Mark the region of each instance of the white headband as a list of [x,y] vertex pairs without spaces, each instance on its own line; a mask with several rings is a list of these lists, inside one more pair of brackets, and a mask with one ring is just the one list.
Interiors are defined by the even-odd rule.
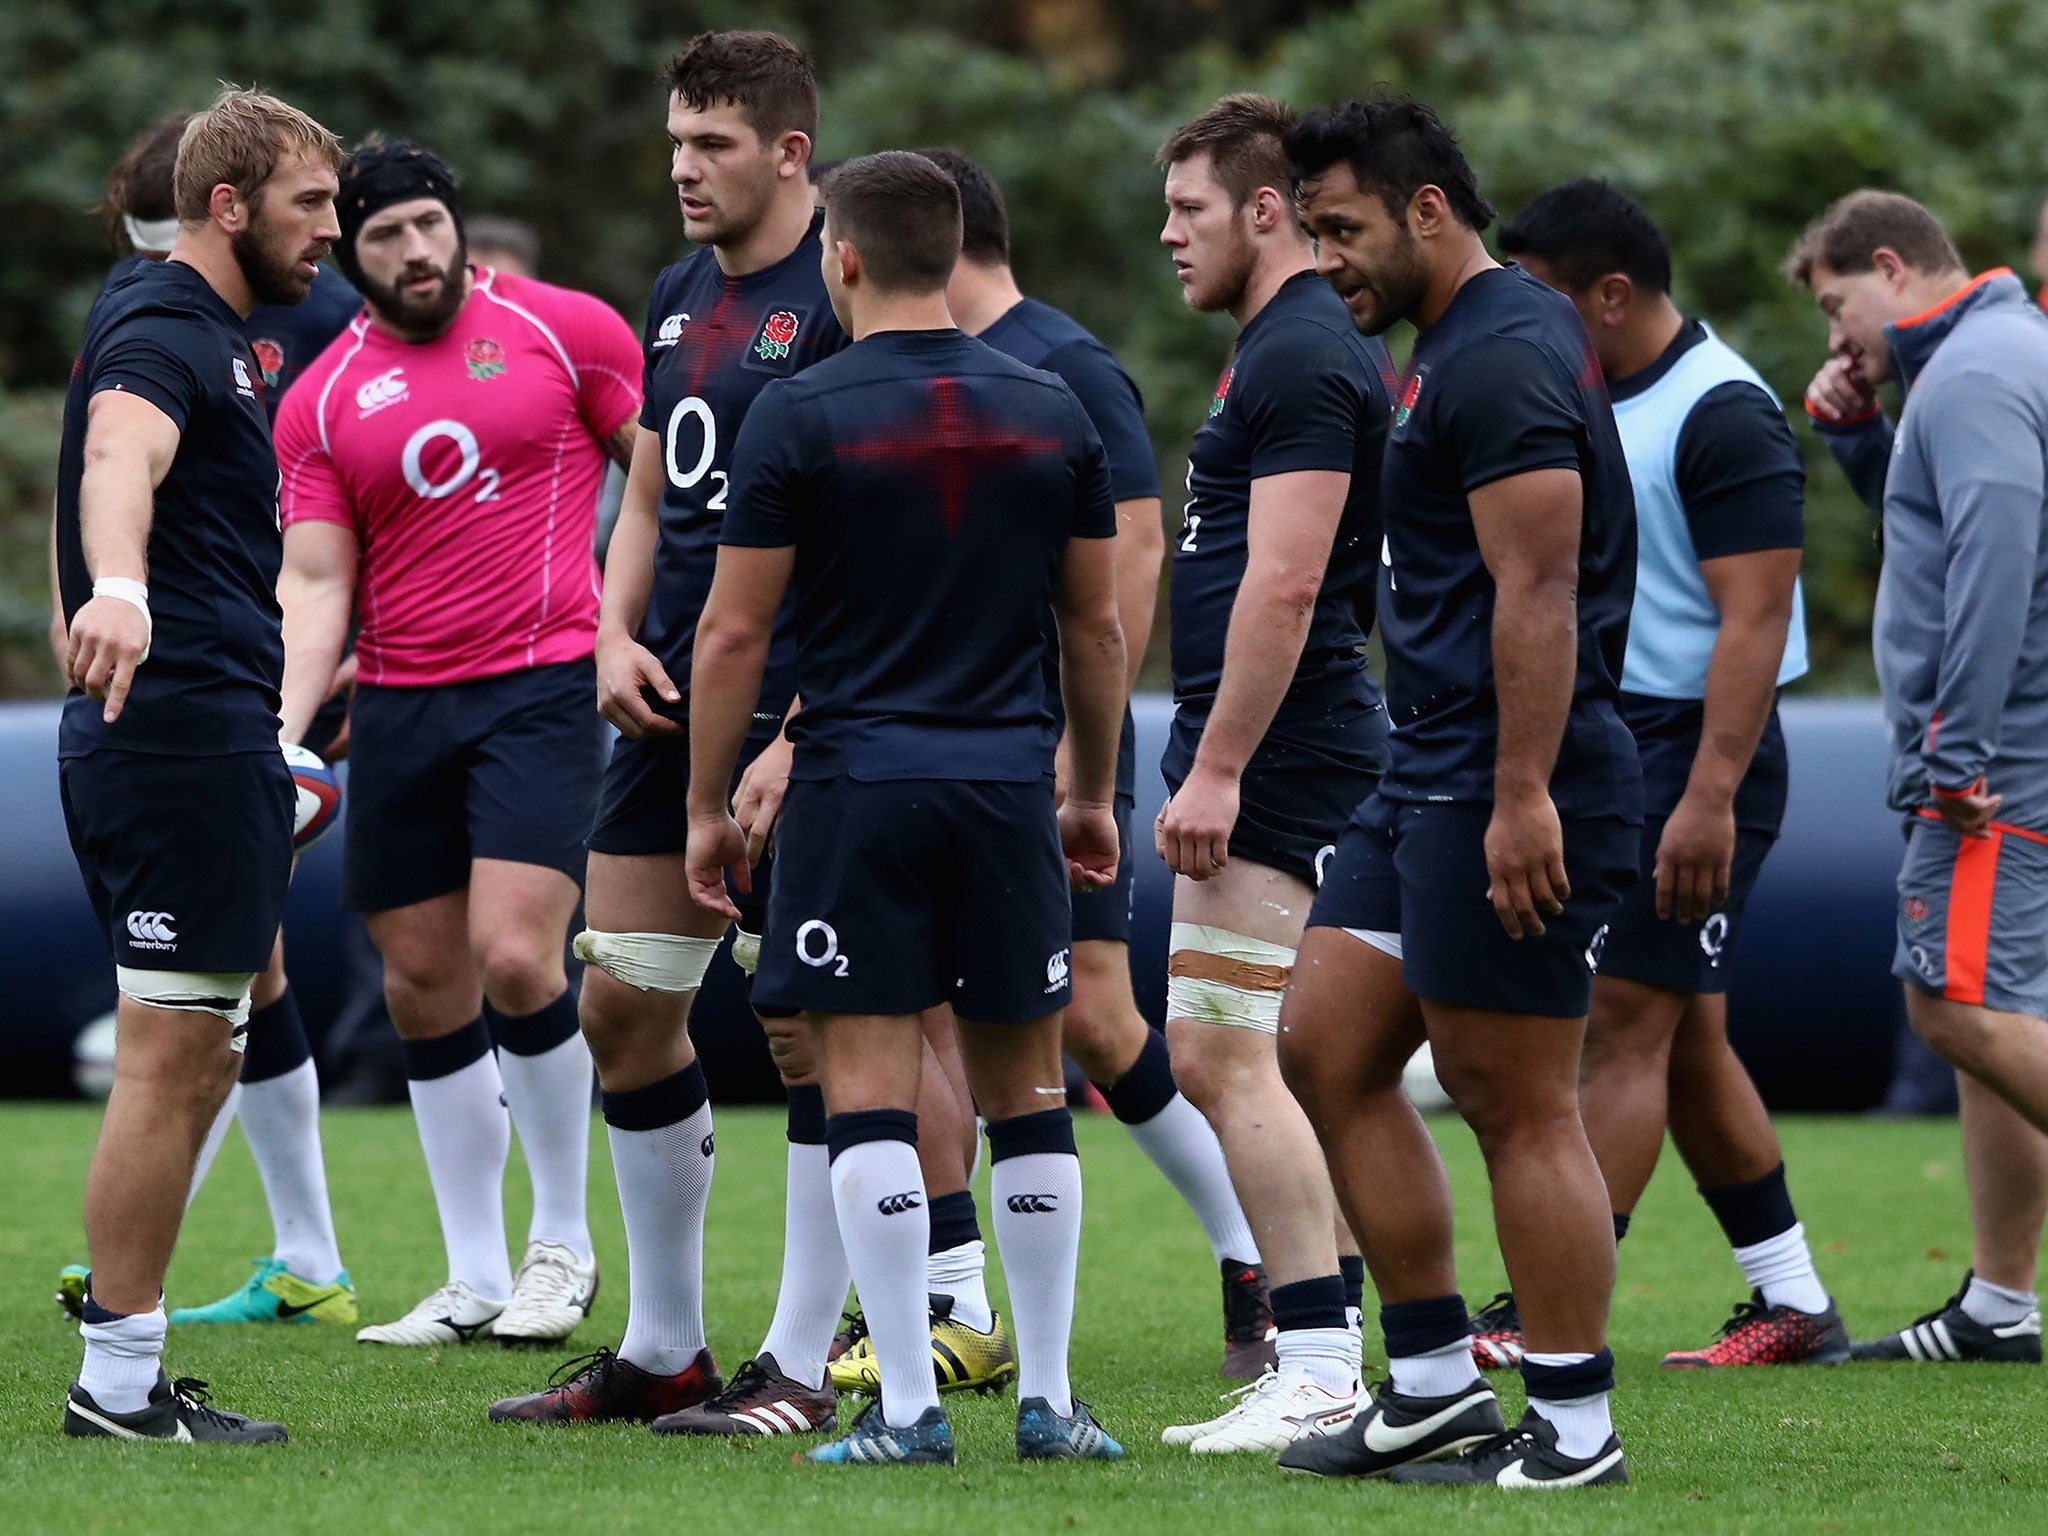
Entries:
[[122,221],[125,232],[132,245],[138,252],[167,253],[173,248],[181,223],[176,217],[154,220],[140,220],[125,214]]

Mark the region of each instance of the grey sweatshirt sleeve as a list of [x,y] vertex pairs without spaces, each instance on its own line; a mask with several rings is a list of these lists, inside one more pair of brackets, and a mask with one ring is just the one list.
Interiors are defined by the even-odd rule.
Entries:
[[1856,494],[1874,513],[1882,513],[1884,491],[1892,453],[1894,424],[1881,409],[1870,416],[1848,423],[1833,423],[1809,412],[1809,417],[1822,440],[1844,472]]
[[1921,425],[1928,443],[1947,561],[1944,595],[1944,639],[1924,758],[1930,784],[1938,791],[1963,792],[1979,781],[1998,748],[2006,703],[2012,690],[2030,610],[2048,481],[2042,447],[2048,428],[2038,403],[1995,374],[1973,371],[1948,380]]

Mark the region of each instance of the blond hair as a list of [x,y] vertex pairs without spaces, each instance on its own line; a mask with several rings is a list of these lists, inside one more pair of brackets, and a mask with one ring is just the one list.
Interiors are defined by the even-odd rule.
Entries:
[[244,200],[253,202],[283,160],[296,153],[305,153],[338,171],[343,156],[339,139],[310,116],[269,94],[226,85],[209,109],[193,116],[179,142],[174,177],[174,195],[177,217],[188,222],[207,218],[213,188],[224,184],[232,186]]
[[1290,191],[1292,167],[1282,141],[1298,117],[1293,108],[1273,98],[1255,93],[1237,93],[1223,97],[1194,120],[1174,130],[1156,154],[1156,164],[1167,169],[1206,152],[1215,178],[1231,199],[1234,207],[1241,208],[1264,186],[1286,195]]

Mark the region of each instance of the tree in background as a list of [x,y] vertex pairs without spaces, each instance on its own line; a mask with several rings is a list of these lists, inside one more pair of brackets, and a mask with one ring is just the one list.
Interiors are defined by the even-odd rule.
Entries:
[[[55,454],[55,407],[86,312],[111,256],[86,210],[120,145],[166,110],[204,103],[220,78],[263,82],[352,138],[379,126],[434,142],[462,172],[471,206],[524,219],[543,235],[551,278],[605,294],[637,325],[652,274],[678,251],[656,70],[685,34],[711,26],[780,25],[815,51],[827,86],[821,154],[950,141],[988,164],[1008,191],[1020,276],[1029,289],[1075,314],[1117,349],[1143,386],[1168,488],[1229,348],[1228,335],[1180,305],[1156,236],[1163,214],[1151,153],[1169,128],[1229,89],[1262,88],[1304,103],[1329,101],[1383,82],[1431,101],[1460,134],[1491,198],[1508,214],[1545,187],[1587,172],[1608,176],[1643,200],[1666,230],[1676,257],[1679,298],[1757,362],[1793,411],[1824,345],[1811,309],[1785,290],[1775,266],[1797,231],[1835,195],[1864,184],[1896,187],[1933,205],[1976,266],[2022,260],[2048,174],[2048,8],[2027,0],[1719,0],[1368,0],[1349,6],[1282,0],[777,0],[701,0],[686,11],[641,0],[225,0],[201,8],[158,0],[89,0],[70,6],[0,6],[0,230],[0,687],[0,692],[47,689],[41,549]],[[1869,519],[1801,427],[1810,452],[1808,595],[1818,685],[1869,686],[1868,627],[1876,564]]]

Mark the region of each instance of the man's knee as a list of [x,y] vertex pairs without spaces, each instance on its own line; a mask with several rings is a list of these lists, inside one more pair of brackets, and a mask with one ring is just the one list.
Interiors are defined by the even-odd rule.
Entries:
[[1064,1013],[1063,1044],[1091,1081],[1102,1084],[1113,1083],[1131,1067],[1143,1049],[1149,1028],[1132,997],[1124,945],[1098,946],[1112,951],[1109,963],[1089,953],[1098,945],[1075,945],[1072,999]]
[[1498,1057],[1482,1060],[1437,1049],[1432,1056],[1438,1080],[1474,1134],[1483,1152],[1489,1159],[1523,1137],[1543,1135],[1560,1126],[1578,1120],[1577,1098],[1575,1089],[1541,1085]]
[[513,934],[490,938],[476,955],[476,967],[486,994],[501,1012],[517,1016],[535,1012],[558,997],[567,984],[560,956],[553,947],[540,945],[531,935]]
[[762,1015],[760,1019],[773,1063],[785,1087],[813,1085],[818,1081],[818,1062],[810,1022],[802,1015]]
[[1992,1040],[1993,1022],[1991,1010],[1930,995],[1909,984],[1907,990],[1909,1020],[1917,1035],[1931,1050],[1955,1067],[1974,1072],[1985,1059]]

